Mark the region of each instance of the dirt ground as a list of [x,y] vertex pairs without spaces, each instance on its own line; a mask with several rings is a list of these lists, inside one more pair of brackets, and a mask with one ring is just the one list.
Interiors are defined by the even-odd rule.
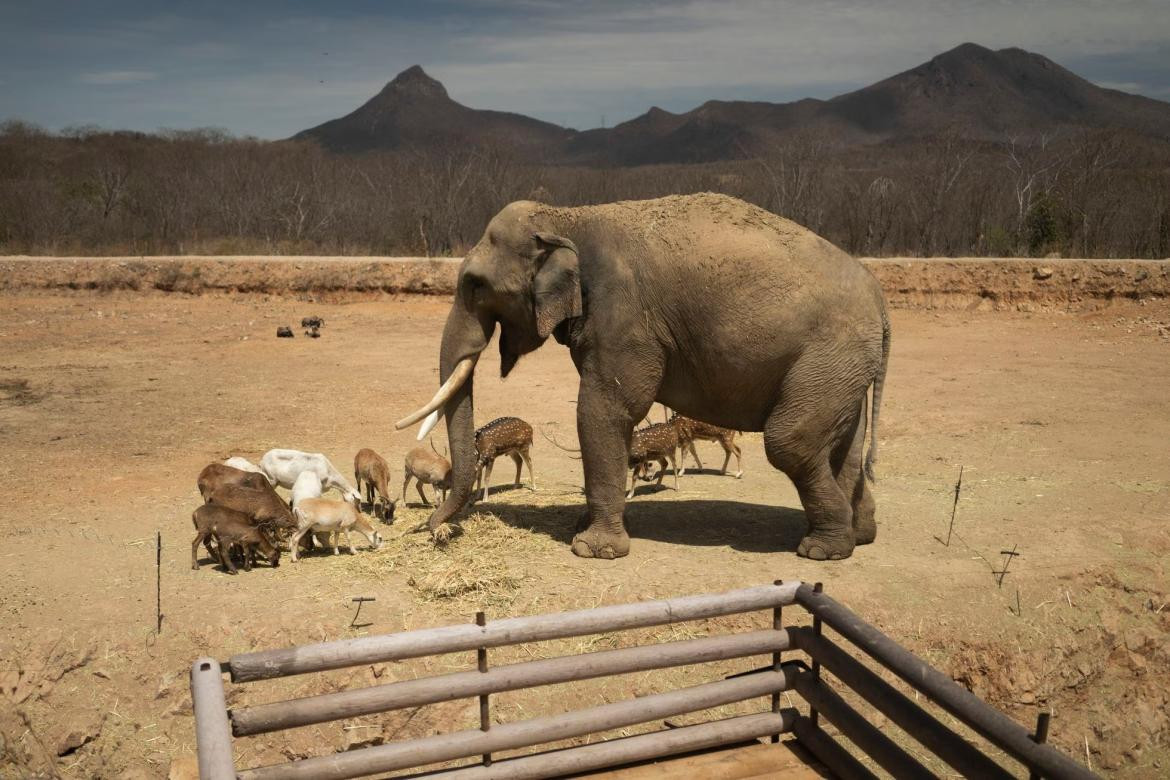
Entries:
[[[1084,312],[894,311],[893,351],[880,431],[877,541],[842,563],[816,563],[795,557],[804,519],[792,484],[765,463],[759,434],[744,434],[744,479],[718,475],[721,453],[715,444],[698,443],[706,470],[682,477],[679,490],[643,487],[628,508],[631,556],[617,561],[577,560],[566,547],[582,501],[580,463],[537,436],[534,455],[539,491],[507,488],[511,464],[498,463],[495,492],[445,550],[405,531],[428,515],[414,503],[398,512],[382,550],[315,556],[230,577],[210,564],[190,570],[191,511],[199,504],[194,477],[210,461],[284,446],[324,452],[346,473],[358,448],[374,447],[398,469],[414,431],[394,432],[392,423],[428,397],[436,384],[437,346],[448,303],[440,298],[406,297],[339,303],[248,295],[25,293],[3,295],[0,310],[0,528],[8,538],[0,561],[0,776],[159,777],[195,747],[186,669],[197,654],[225,657],[245,650],[466,621],[481,607],[491,618],[734,588],[785,579],[824,581],[826,591],[1030,727],[1039,710],[1053,711],[1052,741],[1112,777],[1158,777],[1170,772],[1170,616],[1167,562],[1170,551],[1170,303],[1126,304]],[[494,347],[481,359],[477,382],[477,420],[517,414],[573,446],[576,376],[566,350],[550,342],[501,382]],[[246,767],[474,724],[474,702],[453,704],[240,741],[237,762]],[[390,664],[262,689],[233,688],[231,705],[467,667],[468,658]],[[497,696],[493,715],[502,722],[564,709],[564,688]],[[679,682],[656,672],[573,688],[573,698],[598,703]],[[275,329],[313,313],[325,318],[322,338],[275,339]],[[155,635],[155,531],[162,531],[162,633]],[[964,477],[950,546],[945,540],[960,465]],[[360,612],[365,627],[350,628],[355,595],[377,598]],[[696,637],[710,625],[659,630],[655,636]],[[995,575],[1011,549],[1018,552],[1000,586]],[[579,642],[553,643],[539,652],[581,650]],[[601,636],[588,646],[600,649],[630,640]],[[746,658],[727,671],[759,665]],[[766,615],[737,618],[765,625]]]

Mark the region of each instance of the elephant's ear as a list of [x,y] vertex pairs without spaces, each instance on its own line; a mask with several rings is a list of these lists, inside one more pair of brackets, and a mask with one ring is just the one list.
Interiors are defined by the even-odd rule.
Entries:
[[569,318],[582,316],[582,301],[577,247],[569,239],[547,233],[539,232],[533,235],[542,250],[541,264],[536,274],[534,284],[535,313],[538,333],[541,338],[547,338],[560,323]]

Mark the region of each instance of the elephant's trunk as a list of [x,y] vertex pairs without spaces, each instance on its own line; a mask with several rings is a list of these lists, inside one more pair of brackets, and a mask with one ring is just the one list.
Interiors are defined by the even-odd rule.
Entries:
[[[477,458],[474,437],[475,430],[473,393],[474,373],[468,370],[466,378],[455,387],[439,411],[446,419],[452,467],[451,481],[452,487],[445,500],[427,522],[432,531],[448,521],[464,507],[471,495],[476,472]],[[494,330],[494,321],[478,316],[458,293],[444,330],[440,354],[440,379],[444,384],[468,365],[467,360],[475,361],[486,346]]]

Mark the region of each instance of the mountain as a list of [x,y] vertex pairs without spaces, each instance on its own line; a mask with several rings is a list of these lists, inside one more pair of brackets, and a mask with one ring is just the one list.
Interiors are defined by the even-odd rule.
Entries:
[[518,114],[469,108],[451,99],[442,84],[425,73],[421,67],[415,65],[399,74],[371,99],[351,113],[296,134],[293,139],[312,139],[334,152],[357,152],[379,149],[446,147],[452,145],[503,143],[523,152],[540,154],[558,147],[574,132],[552,124]]
[[1049,132],[1068,127],[1120,128],[1170,141],[1170,103],[1099,87],[1040,55],[1015,48],[995,51],[967,42],[914,68],[855,91],[827,100],[806,99],[788,103],[711,100],[688,112],[675,114],[656,107],[618,126],[580,132],[515,114],[473,109],[452,101],[441,84],[415,66],[400,74],[375,97],[349,115],[296,134],[295,138],[312,139],[335,151],[432,147],[453,142],[461,144],[501,143],[547,162],[622,166],[661,163],[693,163],[750,157],[766,145],[801,132],[845,144],[868,144],[957,133],[971,139],[1000,140],[1009,135]]
[[1097,86],[1042,56],[1013,47],[995,51],[968,42],[921,65],[857,91],[834,98],[825,104],[823,116],[878,138],[935,134],[954,127],[967,136],[992,140],[1002,139],[1005,134],[1044,131],[1063,126],[1114,127],[1170,137],[1170,104]]

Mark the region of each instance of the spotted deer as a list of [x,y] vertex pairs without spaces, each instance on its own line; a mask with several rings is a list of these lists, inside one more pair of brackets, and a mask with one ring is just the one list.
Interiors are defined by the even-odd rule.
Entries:
[[[702,440],[718,442],[725,452],[725,458],[721,471],[725,476],[732,453],[737,459],[737,471],[734,476],[738,479],[743,475],[741,455],[741,449],[735,442],[736,431],[691,419],[676,413],[670,417],[670,422],[678,431],[682,456],[689,450],[699,469],[703,467],[694,446],[694,440]],[[685,475],[685,464],[679,472]]]
[[676,465],[681,444],[678,429],[672,422],[654,424],[634,431],[631,440],[628,463],[632,471],[630,488],[626,498],[633,498],[637,479],[645,474],[651,462],[656,461],[660,464],[656,485],[661,485],[668,463],[674,473],[674,488],[678,490],[678,470]]
[[521,480],[522,462],[528,466],[533,491],[537,490],[530,452],[533,441],[533,429],[531,425],[517,417],[501,417],[478,429],[475,433],[475,444],[477,455],[477,471],[475,492],[478,492],[482,481],[483,490],[482,499],[486,501],[494,461],[498,456],[509,455],[516,465],[515,485],[520,486]]

